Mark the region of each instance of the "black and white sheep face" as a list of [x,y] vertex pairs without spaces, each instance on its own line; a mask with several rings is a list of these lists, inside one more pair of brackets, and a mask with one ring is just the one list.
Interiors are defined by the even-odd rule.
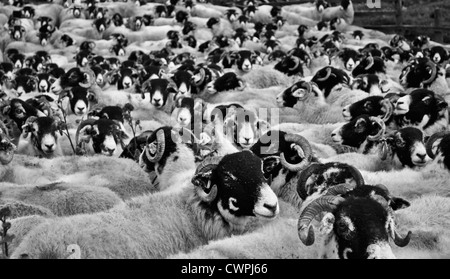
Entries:
[[432,47],[430,51],[430,57],[433,62],[437,64],[440,64],[444,62],[450,58],[449,54],[447,50],[440,46],[434,46],[436,47]]
[[210,94],[217,94],[215,93],[231,90],[238,90],[242,91],[245,88],[246,84],[244,81],[233,72],[229,72],[222,75],[224,76],[219,77],[213,81],[209,82],[206,87],[206,91]]
[[87,114],[90,109],[90,105],[91,103],[96,101],[96,98],[94,93],[90,92],[85,88],[78,86],[76,86],[66,92],[65,94],[69,97],[69,102],[70,108],[73,113],[78,116],[83,116]]
[[103,33],[110,25],[111,21],[109,18],[97,18],[93,23],[93,28],[94,26],[99,33]]
[[354,199],[343,202],[339,207],[335,213],[328,213],[322,218],[320,231],[326,236],[326,244],[321,252],[321,258],[360,259],[394,259],[395,257],[389,243],[389,237],[393,228],[393,218],[388,214],[388,210],[375,200],[367,199]]
[[361,115],[377,116],[387,120],[392,116],[393,111],[393,106],[390,102],[390,100],[385,98],[381,96],[371,96],[347,106],[343,110],[343,115],[345,120],[349,121]]
[[395,104],[395,108],[394,115],[399,118],[400,116],[405,124],[413,125],[425,129],[436,122],[441,106],[446,107],[449,105],[443,100],[438,100],[435,96],[434,92],[424,89],[419,89],[412,92],[408,95],[399,98]]
[[22,127],[23,131],[24,138],[30,138],[30,142],[38,151],[43,153],[46,156],[52,156],[58,148],[58,142],[60,134],[60,123],[53,118],[49,117],[39,117],[34,119],[32,122],[29,118],[26,124]]
[[149,80],[143,84],[143,89],[142,87],[143,94],[143,98],[145,98],[145,94],[148,93],[150,94],[150,102],[154,107],[159,108],[163,108],[167,101],[170,94],[176,94],[176,85],[170,82],[166,79],[161,79],[153,79]]
[[227,155],[222,158],[217,167],[212,173],[211,178],[211,185],[217,185],[218,191],[218,208],[223,217],[229,222],[236,224],[239,220],[248,216],[254,216],[266,218],[274,218],[278,215],[279,211],[278,199],[267,183],[262,171],[262,160],[250,151],[243,151],[236,153]]
[[10,163],[13,159],[14,155],[14,151],[18,148],[12,143],[8,134],[8,131],[3,122],[0,122],[0,164],[2,165],[6,165]]
[[16,91],[19,96],[23,94],[29,93],[35,91],[37,88],[37,83],[38,81],[36,77],[27,75],[21,75],[16,77],[13,83],[14,85],[13,87]]
[[357,89],[368,93],[372,95],[380,95],[382,94],[382,90],[380,84],[380,80],[378,76],[374,74],[365,74],[367,75],[362,75],[358,76],[354,79],[351,87],[355,90]]
[[190,97],[191,95],[191,83],[192,75],[190,72],[186,71],[177,71],[172,78],[176,85],[178,89],[178,94],[177,92],[176,98],[183,97]]
[[251,51],[243,50],[236,53],[235,54],[236,63],[239,70],[243,71],[244,72],[250,72],[252,69],[254,64],[256,64],[258,56],[257,54]]
[[83,51],[78,52],[74,58],[76,61],[78,67],[86,67],[89,63],[89,62],[92,58],[92,54],[91,52],[86,50],[81,50]]
[[400,130],[393,136],[393,148],[398,157],[400,161],[403,165],[411,167],[418,166],[423,166],[430,162],[431,158],[427,154],[426,148],[424,143],[424,139],[422,131],[416,128],[411,127],[407,127]]
[[357,117],[353,120],[349,122],[338,128],[331,133],[331,137],[334,142],[337,143],[357,148],[360,148],[362,145],[369,137],[377,135],[382,129],[379,124],[374,118],[367,115],[362,115]]
[[300,102],[317,102],[322,104],[326,104],[324,93],[315,86],[307,82],[303,81],[299,81],[278,95],[276,99],[278,107],[290,107],[292,108]]
[[437,79],[439,70],[436,64],[427,58],[419,58],[414,60],[413,60],[403,69],[401,74],[399,78],[401,85],[407,88],[425,88],[433,83]]
[[49,75],[45,73],[40,73],[42,74],[38,74],[38,84],[37,88],[40,93],[49,92],[49,91],[51,84],[55,81]]
[[10,36],[15,40],[18,41],[22,39],[25,34],[25,28],[19,25],[15,25],[17,26],[10,27],[9,32]]
[[128,139],[127,134],[121,129],[121,125],[115,121],[110,119],[100,119],[93,122],[89,122],[85,124],[87,122],[82,122],[78,130],[77,144],[83,143],[89,143],[92,139],[92,146],[95,152],[95,153],[110,156],[114,156],[121,145],[123,140]]
[[176,104],[176,115],[175,115],[177,123],[182,127],[187,127],[185,128],[191,129],[191,125],[193,124],[194,120],[194,108],[195,102],[193,98],[188,97],[185,97],[177,99]]
[[339,57],[342,61],[346,70],[351,71],[353,71],[356,66],[360,63],[360,56],[358,52],[354,50],[350,49],[344,49],[339,55]]

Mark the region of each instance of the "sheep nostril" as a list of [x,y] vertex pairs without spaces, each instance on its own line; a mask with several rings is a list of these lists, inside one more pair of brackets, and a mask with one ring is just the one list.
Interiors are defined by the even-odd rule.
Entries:
[[277,204],[278,206],[277,202],[275,205],[270,205],[265,203],[263,206],[272,212],[276,212],[277,208]]
[[426,154],[417,154],[417,157],[423,161],[425,160],[426,156]]
[[51,150],[53,148],[54,144],[49,145],[45,144],[46,148],[49,150]]

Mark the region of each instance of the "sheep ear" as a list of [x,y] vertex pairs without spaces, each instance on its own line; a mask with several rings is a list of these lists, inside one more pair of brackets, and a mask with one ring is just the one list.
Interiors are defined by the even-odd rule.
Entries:
[[329,235],[333,233],[333,229],[335,220],[335,216],[331,213],[326,213],[328,214],[325,214],[321,221],[320,227],[319,230],[320,234],[326,236],[324,235]]
[[401,198],[393,197],[390,202],[390,204],[389,204],[394,211],[400,210],[401,209],[408,208],[410,205],[411,204],[407,201]]
[[264,120],[258,120],[256,124],[257,128],[260,132],[261,135],[265,134],[266,132],[270,130],[271,127],[270,123]]
[[355,125],[355,130],[357,133],[361,133],[365,131],[367,123],[366,123],[365,119],[361,119],[357,120],[357,121]]

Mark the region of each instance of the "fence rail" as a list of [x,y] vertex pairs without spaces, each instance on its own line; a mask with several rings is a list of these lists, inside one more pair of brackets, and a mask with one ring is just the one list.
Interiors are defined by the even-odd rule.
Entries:
[[[418,25],[405,25],[403,22],[403,4],[404,0],[395,0],[395,9],[388,9],[384,10],[380,9],[369,11],[355,11],[355,17],[376,16],[391,16],[395,18],[395,24],[391,25],[362,25],[363,28],[372,29],[383,31],[400,33],[405,34],[406,32],[413,33],[418,33],[421,31],[431,32],[431,39],[442,44],[444,41],[444,33],[450,31],[450,26],[442,26],[442,20],[441,11],[438,7],[434,12],[434,22],[432,26]],[[299,4],[312,3],[314,0],[298,0],[296,1],[270,2],[264,3],[264,5],[281,6],[294,5]],[[235,4],[235,6],[244,7],[243,5]]]

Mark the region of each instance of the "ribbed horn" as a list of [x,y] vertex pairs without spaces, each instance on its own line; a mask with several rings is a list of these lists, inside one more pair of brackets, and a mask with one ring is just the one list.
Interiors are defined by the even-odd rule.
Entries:
[[95,119],[88,119],[82,122],[81,122],[77,129],[76,134],[75,142],[77,147],[79,146],[79,134],[82,129],[88,125],[93,126],[94,124],[97,120]]
[[408,231],[407,235],[404,237],[402,237],[394,228],[394,237],[393,239],[395,244],[400,247],[404,247],[408,245],[410,241],[412,232],[410,231]]
[[[283,151],[281,154],[280,157],[281,164],[286,168],[293,172],[298,172],[304,170],[310,163],[312,159],[312,148],[309,142],[303,137],[299,135],[293,134],[285,134],[285,141],[296,144],[298,148],[302,150],[296,150],[299,156],[303,157],[301,162],[295,165],[287,162]],[[303,154],[299,153],[303,152]]]
[[87,81],[86,83],[82,82],[79,82],[79,86],[85,88],[90,88],[95,82],[96,78],[95,77],[95,73],[88,67],[84,67],[86,68],[80,68],[80,71],[83,73],[87,74],[87,78],[86,76]]
[[314,163],[301,172],[300,176],[297,183],[297,192],[302,200],[306,200],[306,199],[308,195],[306,187],[306,183],[309,178],[315,173],[324,167],[324,165],[319,163]]
[[299,237],[303,244],[307,246],[311,246],[315,241],[314,230],[310,225],[314,218],[319,214],[323,212],[333,212],[337,207],[341,203],[346,199],[336,196],[324,196],[315,200],[308,205],[302,212],[298,220],[298,233]]
[[368,56],[367,58],[368,62],[368,64],[365,68],[365,70],[368,70],[373,67],[374,63],[374,58],[372,56]]
[[435,158],[436,154],[433,153],[432,149],[433,145],[436,141],[441,139],[448,135],[450,135],[450,131],[441,131],[443,132],[436,133],[431,136],[428,140],[426,144],[426,150],[429,157],[433,159]]
[[324,81],[328,80],[332,73],[332,70],[329,66],[326,70],[326,76],[322,78],[318,78],[317,80],[320,81]]
[[323,195],[329,196],[333,196],[344,195],[356,188],[357,187],[352,187],[351,185],[347,184],[343,183],[345,184],[340,184],[333,186],[326,190],[325,194]]
[[381,139],[385,133],[386,131],[386,126],[383,120],[377,117],[370,117],[370,120],[375,122],[376,123],[380,126],[380,128],[379,132],[375,135],[371,136],[371,135],[368,136],[368,140],[371,141],[377,141]]
[[394,111],[394,108],[392,104],[389,99],[384,99],[381,101],[381,105],[385,112],[385,113],[382,117],[383,122],[387,122],[391,117]]
[[211,177],[212,173],[222,159],[222,157],[207,157],[197,168],[195,174],[191,181],[195,187],[195,191],[202,201],[210,203],[216,199],[218,191],[217,185],[211,185]]
[[158,130],[156,136],[157,140],[157,144],[156,148],[155,153],[154,155],[150,154],[150,150],[149,150],[147,145],[145,149],[147,159],[151,162],[154,163],[159,162],[161,159],[164,153],[165,149],[165,134],[163,129],[159,129],[161,130]]
[[300,65],[300,61],[301,62],[299,58],[295,56],[291,56],[289,57],[291,60],[292,58],[295,63],[293,67],[292,68],[288,68],[289,71],[293,71],[297,69]]
[[432,83],[436,78],[437,74],[437,67],[433,62],[429,61],[425,64],[432,69],[432,72],[430,78],[422,82],[424,85],[428,85]]

